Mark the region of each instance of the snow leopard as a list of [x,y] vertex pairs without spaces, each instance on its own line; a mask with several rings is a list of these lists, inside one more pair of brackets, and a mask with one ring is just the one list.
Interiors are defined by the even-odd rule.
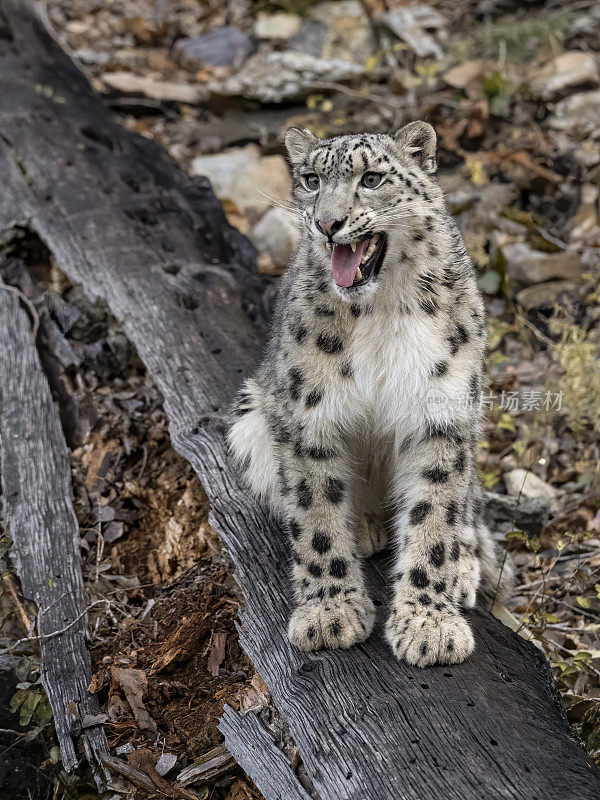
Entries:
[[486,330],[484,307],[471,261],[458,228],[448,211],[437,178],[436,133],[430,124],[417,120],[389,134],[347,135],[321,140],[305,129],[291,127],[284,136],[293,178],[290,210],[300,226],[300,244],[280,283],[265,355],[256,373],[246,380],[234,405],[227,443],[249,489],[279,517],[287,529],[295,603],[287,629],[292,643],[302,649],[347,648],[366,639],[373,629],[376,611],[363,575],[363,560],[389,545],[394,554],[390,575],[390,607],[384,633],[396,657],[419,667],[464,661],[474,649],[474,637],[463,610],[474,606],[480,586],[502,595],[510,582],[511,565],[500,553],[483,519],[483,499],[475,463]]

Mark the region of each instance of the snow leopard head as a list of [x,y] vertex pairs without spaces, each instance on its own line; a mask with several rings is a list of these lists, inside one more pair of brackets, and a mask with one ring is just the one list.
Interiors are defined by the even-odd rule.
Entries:
[[374,134],[350,135],[321,140],[305,129],[289,128],[285,140],[292,166],[293,180],[292,197],[302,213],[304,246],[308,248],[311,258],[322,270],[326,268],[337,293],[347,300],[370,295],[377,290],[380,275],[393,269],[401,270],[399,255],[406,240],[415,236],[415,223],[443,211],[443,197],[434,175],[437,167],[435,130],[428,123],[417,121],[408,124],[392,135]]

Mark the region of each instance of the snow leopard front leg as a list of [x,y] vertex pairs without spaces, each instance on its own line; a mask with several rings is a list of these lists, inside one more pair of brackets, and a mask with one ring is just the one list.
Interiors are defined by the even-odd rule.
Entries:
[[289,635],[292,642],[303,650],[316,650],[323,647],[346,648],[367,638],[374,624],[374,605],[366,593],[361,562],[353,529],[351,488],[354,483],[347,454],[341,441],[328,430],[311,424],[310,432],[304,429],[302,438],[282,450],[285,475],[289,490],[285,498],[286,517],[294,556],[293,577],[296,606],[289,623]]
[[472,448],[470,432],[451,426],[431,429],[420,441],[413,442],[397,456],[395,479],[399,506],[397,538],[398,551],[394,576],[395,586],[393,605],[386,629],[386,636],[396,656],[421,667],[442,663],[459,663],[469,656],[475,645],[469,625],[460,612],[460,605],[473,606],[479,581],[479,561],[474,555],[476,540],[473,528],[463,525],[472,471]]

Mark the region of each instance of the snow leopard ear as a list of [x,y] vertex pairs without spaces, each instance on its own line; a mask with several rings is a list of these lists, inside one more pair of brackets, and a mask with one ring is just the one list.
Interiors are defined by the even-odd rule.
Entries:
[[290,159],[293,165],[301,163],[318,140],[307,128],[291,127],[285,132],[285,145],[288,151]]
[[437,168],[436,147],[437,140],[435,130],[430,124],[423,121],[415,121],[404,126],[393,135],[394,140],[401,151],[409,154],[415,159],[422,170],[427,173],[434,174]]

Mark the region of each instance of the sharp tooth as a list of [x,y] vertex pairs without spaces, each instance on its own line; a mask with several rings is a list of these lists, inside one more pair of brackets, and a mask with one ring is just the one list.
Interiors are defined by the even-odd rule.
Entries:
[[356,271],[354,280],[356,281],[358,280],[362,280],[362,273],[359,267],[358,267]]
[[323,247],[326,252],[327,252],[328,248],[327,247],[327,242],[324,241],[323,243]]
[[355,252],[357,247],[357,246],[356,242],[352,242],[350,246],[351,246],[352,252]]

